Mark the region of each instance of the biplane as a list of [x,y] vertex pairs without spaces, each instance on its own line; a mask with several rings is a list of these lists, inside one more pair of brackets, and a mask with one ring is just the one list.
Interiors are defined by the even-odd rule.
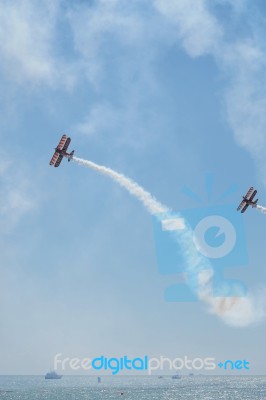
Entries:
[[240,204],[237,209],[237,211],[240,211],[241,209],[241,213],[244,213],[251,204],[252,207],[256,207],[257,205],[258,199],[254,200],[253,200],[257,193],[257,192],[258,191],[253,189],[255,188],[251,187],[250,188],[246,194],[245,196],[242,196],[243,198],[242,202]]
[[58,145],[55,149],[54,155],[53,156],[49,163],[51,166],[58,167],[60,164],[63,158],[66,157],[70,162],[73,158],[74,152],[74,150],[69,153],[67,153],[67,150],[69,145],[71,141],[71,138],[66,136],[64,133]]

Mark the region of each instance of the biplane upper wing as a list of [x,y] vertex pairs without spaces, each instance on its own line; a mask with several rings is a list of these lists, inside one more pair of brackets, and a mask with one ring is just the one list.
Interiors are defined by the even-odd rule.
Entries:
[[248,202],[243,209],[242,208],[241,213],[244,213],[246,211],[250,204]]
[[57,149],[62,150],[63,150],[63,149],[65,145],[67,140],[67,136],[64,134],[61,138],[61,139],[57,147]]
[[56,162],[55,163],[55,167],[58,167],[60,164],[63,158],[63,155],[59,155],[59,156]]
[[65,151],[67,151],[67,149],[71,141],[71,138],[68,137],[65,142],[62,150]]
[[50,159],[50,163],[49,163],[51,166],[55,165],[55,164],[58,160],[59,154],[56,152],[55,152],[51,160]]
[[242,201],[239,206],[238,205],[237,211],[241,210],[245,203],[245,202],[243,199]]
[[257,194],[257,190],[254,190],[254,191],[250,197],[249,200],[252,201],[256,195]]
[[252,192],[253,192],[254,188],[252,187],[250,187],[250,188],[245,196],[245,199],[248,199]]

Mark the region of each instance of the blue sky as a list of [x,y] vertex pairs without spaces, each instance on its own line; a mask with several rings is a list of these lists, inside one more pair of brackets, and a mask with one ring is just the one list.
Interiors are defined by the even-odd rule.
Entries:
[[[1,154],[0,161],[1,187],[1,288],[0,292],[1,344],[0,373],[43,373],[52,366],[54,354],[62,352],[65,356],[130,355],[172,356],[185,355],[224,358],[248,358],[252,363],[252,373],[265,373],[265,320],[243,328],[232,327],[208,312],[203,304],[166,303],[163,294],[166,286],[175,283],[176,276],[160,276],[157,264],[152,219],[140,203],[112,181],[76,164],[63,163],[59,169],[50,168],[48,164],[54,148],[62,132],[71,135],[76,155],[108,166],[134,179],[164,204],[176,211],[199,206],[181,192],[184,184],[205,198],[204,178],[208,172],[214,175],[214,200],[232,184],[238,184],[238,190],[228,201],[237,205],[242,194],[253,184],[258,190],[261,205],[266,204],[264,156],[266,146],[265,87],[265,4],[249,0],[193,0],[133,0],[57,1],[2,3],[0,9]],[[264,236],[266,220],[264,215],[252,210],[244,215],[250,265],[230,272],[232,277],[242,280],[255,295],[264,298],[266,281]]]

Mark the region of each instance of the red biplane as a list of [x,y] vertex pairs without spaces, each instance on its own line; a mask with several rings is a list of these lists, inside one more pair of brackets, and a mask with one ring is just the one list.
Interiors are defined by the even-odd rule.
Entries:
[[257,205],[258,199],[254,200],[253,200],[257,193],[257,192],[258,191],[253,189],[255,188],[251,187],[250,188],[245,196],[242,196],[243,198],[242,202],[240,204],[237,209],[237,211],[241,210],[241,213],[244,213],[251,204],[252,207],[256,207]]
[[69,153],[67,153],[67,150],[69,145],[71,141],[71,139],[72,138],[68,137],[64,134],[61,139],[58,145],[55,149],[55,152],[49,164],[52,166],[57,167],[59,166],[63,158],[64,157],[66,157],[70,162],[73,158],[74,152],[74,150]]

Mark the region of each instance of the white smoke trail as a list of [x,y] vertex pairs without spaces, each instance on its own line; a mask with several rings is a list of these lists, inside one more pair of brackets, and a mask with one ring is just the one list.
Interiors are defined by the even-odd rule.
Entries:
[[261,205],[256,205],[255,208],[259,210],[261,213],[266,214],[266,207],[260,206]]
[[130,179],[119,173],[111,169],[104,166],[99,165],[90,161],[81,159],[73,156],[73,160],[77,162],[78,164],[83,165],[95,170],[100,173],[108,176],[125,188],[134,196],[140,200],[151,214],[154,215],[168,212],[169,210],[168,208],[160,203],[155,199],[153,197],[150,193],[146,191],[140,186]]
[[[186,260],[188,280],[187,282],[191,290],[195,295],[199,295],[199,299],[208,305],[209,312],[218,316],[226,323],[232,326],[243,327],[259,321],[264,317],[264,305],[260,304],[257,299],[250,296],[244,297],[214,297],[212,291],[212,279],[214,272],[209,260],[198,251],[194,243],[193,231],[186,221],[179,215],[181,221],[183,221],[177,229],[173,231],[174,238],[179,245]],[[75,157],[72,159],[79,164],[95,170],[100,173],[109,177],[118,183],[139,200],[145,206],[149,213],[157,217],[162,222],[168,217],[170,209],[159,202],[148,192],[135,182],[123,175],[109,168],[97,164],[93,162]],[[169,224],[170,220],[165,220]]]

